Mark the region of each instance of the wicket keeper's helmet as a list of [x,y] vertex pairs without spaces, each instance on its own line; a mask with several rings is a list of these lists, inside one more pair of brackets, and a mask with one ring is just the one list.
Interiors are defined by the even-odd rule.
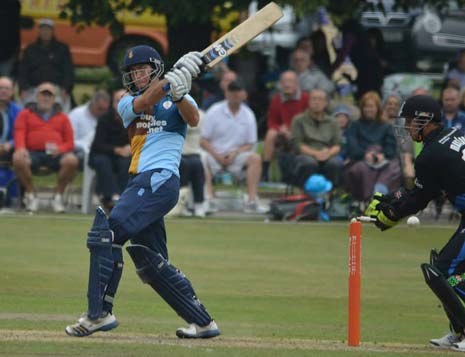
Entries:
[[[416,95],[407,99],[401,106],[395,127],[397,130],[397,135],[402,138],[407,136],[406,130],[409,130],[413,128],[421,135],[424,128],[429,122],[441,123],[441,109],[438,102],[429,95]],[[407,122],[407,118],[412,120]]]
[[409,98],[404,102],[401,108],[399,113],[399,117],[406,118],[417,118],[421,117],[429,120],[427,121],[431,121],[441,123],[441,110],[439,105],[437,101],[430,96],[426,95],[417,95]]
[[[140,45],[128,49],[124,57],[122,66],[123,78],[123,84],[131,94],[135,94],[143,92],[154,78],[159,78],[164,71],[164,63],[159,53],[152,47],[145,45]],[[131,66],[139,64],[149,64],[153,67],[153,71],[149,72],[150,80],[144,88],[137,88],[131,74]]]

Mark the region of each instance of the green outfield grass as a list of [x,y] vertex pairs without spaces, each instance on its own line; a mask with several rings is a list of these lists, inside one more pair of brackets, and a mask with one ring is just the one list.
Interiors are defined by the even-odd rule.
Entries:
[[430,248],[443,246],[456,227],[422,226],[415,230],[402,225],[384,233],[365,225],[363,233],[362,279],[361,348],[346,347],[348,259],[348,228],[346,223],[322,224],[267,224],[257,221],[248,222],[217,220],[167,219],[170,260],[187,274],[203,302],[217,321],[224,334],[218,339],[203,341],[177,340],[173,331],[184,323],[150,288],[139,281],[129,256],[125,253],[125,270],[115,304],[115,313],[121,324],[117,330],[81,339],[68,338],[64,332],[65,325],[73,322],[86,308],[86,289],[88,269],[88,252],[85,246],[86,233],[91,223],[91,216],[39,215],[0,216],[0,355],[13,356],[153,356],[416,356],[448,354],[426,347],[429,338],[442,336],[447,330],[447,324],[438,302],[424,283],[419,265],[428,260]]

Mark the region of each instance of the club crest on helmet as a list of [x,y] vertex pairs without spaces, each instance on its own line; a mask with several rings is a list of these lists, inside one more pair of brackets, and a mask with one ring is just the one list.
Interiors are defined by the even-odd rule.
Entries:
[[[124,57],[122,66],[123,80],[123,84],[130,94],[140,94],[150,85],[151,81],[161,76],[164,71],[164,63],[159,53],[152,47],[145,45],[140,45],[128,49]],[[134,74],[131,67],[133,66],[142,64],[148,64],[154,69],[147,73],[148,80],[146,85],[141,88],[137,86],[134,78]]]

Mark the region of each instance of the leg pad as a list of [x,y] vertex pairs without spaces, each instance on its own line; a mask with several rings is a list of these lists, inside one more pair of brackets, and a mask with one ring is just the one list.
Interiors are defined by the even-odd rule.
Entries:
[[137,273],[142,281],[152,286],[152,287],[187,323],[195,323],[201,326],[207,326],[212,320],[205,308],[197,298],[189,280],[177,269],[173,266],[160,254],[142,245],[131,245],[126,248],[135,264]]
[[88,315],[90,319],[98,319],[102,313],[102,308],[104,295],[113,273],[114,263],[112,248],[113,232],[109,229],[109,225],[104,211],[99,207],[97,210],[93,225],[88,234],[87,242],[87,246],[90,252],[90,262],[88,292]]
[[457,294],[446,279],[443,276],[439,270],[430,264],[422,264],[421,268],[423,272],[426,283],[439,299],[441,302],[448,316],[455,322],[454,325],[459,324],[463,327],[465,327],[465,309]]

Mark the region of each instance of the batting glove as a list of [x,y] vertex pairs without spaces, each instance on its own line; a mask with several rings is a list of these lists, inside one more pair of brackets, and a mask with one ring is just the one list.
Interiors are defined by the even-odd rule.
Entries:
[[169,82],[170,86],[170,91],[169,93],[174,103],[181,101],[186,94],[190,91],[192,83],[192,78],[188,70],[184,68],[179,69],[175,68],[165,74],[164,78]]
[[174,68],[180,69],[184,68],[188,70],[192,78],[197,78],[199,74],[200,74],[202,70],[203,64],[202,56],[200,52],[190,52],[183,56],[174,64]]
[[387,202],[386,197],[377,191],[374,195],[372,200],[366,210],[364,214],[376,219],[375,224],[381,231],[383,231],[393,227],[398,223],[398,216],[393,206]]

